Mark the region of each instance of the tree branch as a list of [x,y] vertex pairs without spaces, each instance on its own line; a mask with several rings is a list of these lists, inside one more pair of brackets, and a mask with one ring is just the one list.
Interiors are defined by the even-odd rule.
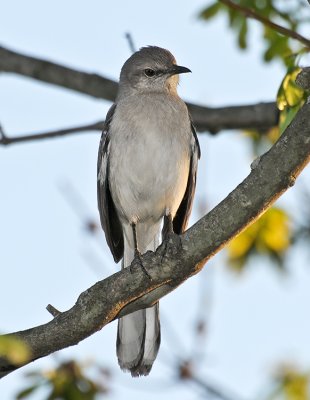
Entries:
[[[13,73],[17,74],[66,88],[97,98],[114,101],[117,93],[118,85],[116,82],[96,74],[91,74],[79,71],[45,60],[28,56],[0,47],[0,72]],[[224,107],[214,108],[188,103],[189,110],[192,116],[195,125],[198,131],[208,131],[211,133],[216,133],[223,129],[256,129],[264,131],[276,125],[278,121],[278,111],[275,102],[269,102],[252,105]]]
[[305,90],[310,90],[310,67],[304,67],[301,72],[297,75],[296,79],[296,83]]
[[[264,132],[269,128],[262,123],[264,118],[270,121],[274,118],[274,125],[277,125],[278,111],[275,103],[262,103],[254,105],[242,106],[233,106],[214,109],[203,107],[199,110],[200,106],[192,105],[187,103],[197,130],[201,132],[208,126],[208,131],[214,135],[223,129],[247,129],[250,127],[260,129]],[[0,133],[0,145],[7,145],[53,138],[92,131],[102,131],[104,124],[104,120],[92,123],[73,127],[33,134],[23,134],[16,136],[7,136],[2,129]]]
[[[281,194],[294,184],[296,178],[310,160],[310,142],[309,138],[310,124],[310,100],[301,109],[293,121],[272,148],[253,164],[253,169],[246,179],[217,206],[182,235],[170,238],[169,242],[159,247],[155,253],[149,252],[142,256],[143,263],[152,277],[150,281],[142,270],[139,263],[134,261],[131,269],[127,268],[99,282],[81,294],[71,309],[59,314],[49,323],[12,334],[26,343],[31,351],[31,359],[27,363],[77,343],[99,330],[115,319],[141,308],[149,306],[181,284],[185,280],[199,272],[205,263],[229,241],[261,215]],[[14,365],[3,357],[0,361],[0,378],[20,367],[20,365]]]
[[0,125],[0,145],[5,145],[3,146],[24,142],[36,141],[58,137],[66,136],[78,133],[82,133],[92,131],[103,131],[104,121],[99,121],[94,123],[57,130],[54,130],[41,133],[33,134],[24,134],[12,137],[8,137],[4,132],[3,128]]
[[115,82],[102,76],[83,72],[60,65],[46,60],[28,56],[0,47],[0,71],[3,72],[14,73],[59,86],[98,98],[114,101],[117,92],[118,84]]
[[273,22],[267,18],[263,16],[258,13],[253,9],[236,3],[230,0],[218,0],[223,4],[224,4],[230,8],[239,11],[247,17],[254,19],[273,29],[281,34],[297,40],[303,44],[310,49],[310,40],[306,38],[298,33]]
[[222,130],[234,130],[257,129],[258,131],[265,132],[278,124],[279,115],[279,111],[275,102],[257,103],[258,104],[235,106],[231,106],[212,108],[211,107],[201,106],[186,102],[187,105],[195,126],[198,132],[203,132],[207,131],[212,134],[216,134]]
[[130,51],[133,53],[137,51],[136,47],[134,43],[133,38],[131,34],[132,33],[127,32],[125,35],[126,39],[127,39]]

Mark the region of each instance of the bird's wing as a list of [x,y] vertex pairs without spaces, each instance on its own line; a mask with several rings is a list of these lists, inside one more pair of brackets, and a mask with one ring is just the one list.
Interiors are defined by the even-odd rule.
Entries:
[[192,208],[195,190],[196,185],[197,165],[201,154],[198,140],[196,130],[190,117],[192,135],[193,135],[191,155],[189,173],[187,185],[185,193],[179,207],[173,220],[173,229],[175,233],[180,234],[184,232],[186,228],[190,215]]
[[122,227],[118,217],[114,203],[111,194],[109,186],[109,167],[108,163],[110,135],[109,134],[109,128],[116,108],[116,104],[113,104],[109,110],[106,117],[105,123],[100,142],[98,154],[97,173],[97,193],[98,205],[100,216],[101,225],[105,233],[106,239],[115,261],[118,262],[123,256],[124,248]]

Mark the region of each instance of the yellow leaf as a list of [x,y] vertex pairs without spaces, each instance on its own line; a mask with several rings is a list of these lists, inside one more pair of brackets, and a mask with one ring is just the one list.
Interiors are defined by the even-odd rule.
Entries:
[[266,247],[276,252],[280,252],[286,250],[290,243],[290,234],[289,230],[288,217],[282,210],[273,208],[266,219],[266,223],[263,234],[263,237],[266,244]]
[[254,224],[248,228],[231,241],[228,246],[229,258],[234,259],[241,258],[239,257],[244,257],[249,251],[253,244],[254,243],[257,232],[257,226],[258,225]]
[[291,368],[284,371],[281,381],[283,393],[286,400],[309,400],[309,375],[305,373],[300,372]]
[[295,83],[296,77],[302,69],[298,67],[294,67],[288,71],[281,83],[277,96],[277,103],[279,110],[283,111],[287,107],[292,107],[298,105],[305,100],[305,91]]
[[241,268],[252,254],[263,255],[277,256],[277,259],[281,259],[281,257],[290,245],[290,237],[291,235],[288,216],[284,211],[279,208],[273,207],[268,210],[253,224],[231,241],[227,248],[228,252],[228,258],[230,263]]
[[31,353],[29,348],[24,342],[17,338],[13,336],[4,336],[0,338],[0,356],[6,358],[14,364],[22,364],[30,359]]

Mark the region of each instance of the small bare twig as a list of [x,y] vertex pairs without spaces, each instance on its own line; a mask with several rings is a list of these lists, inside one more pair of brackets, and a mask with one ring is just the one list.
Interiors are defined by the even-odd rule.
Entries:
[[83,197],[79,191],[75,188],[73,184],[66,180],[59,183],[58,187],[65,200],[67,201],[70,207],[76,214],[81,221],[83,221],[83,225],[86,231],[93,233],[97,231],[97,223],[94,218],[90,216],[92,213],[88,205]]
[[131,33],[127,32],[125,35],[126,38],[128,42],[129,47],[132,53],[135,53],[136,51],[136,45],[135,47],[134,43]]
[[33,141],[38,140],[53,138],[62,136],[66,136],[71,134],[80,133],[88,131],[102,131],[104,123],[104,121],[100,121],[93,123],[64,129],[49,131],[41,133],[34,134],[18,135],[20,136],[9,137],[5,135],[3,130],[0,126],[0,145],[8,145],[16,143]]
[[[75,212],[78,217],[82,222],[84,230],[88,233],[89,237],[96,239],[96,243],[98,248],[103,253],[101,254],[105,257],[100,260],[96,259],[93,250],[88,251],[87,258],[85,253],[82,255],[85,261],[91,266],[93,270],[96,269],[97,275],[102,276],[102,272],[106,272],[105,269],[111,272],[111,265],[105,263],[104,259],[108,258],[106,251],[104,245],[103,247],[104,242],[101,229],[99,229],[100,223],[97,219],[91,216],[92,213],[88,206],[83,197],[75,187],[69,182],[64,182],[59,185],[59,188],[63,196],[68,203],[71,209]],[[107,264],[109,267],[107,269]]]
[[49,313],[54,317],[56,317],[61,314],[61,312],[55,308],[55,307],[50,304],[48,304],[46,308]]
[[220,400],[230,400],[237,399],[236,395],[226,393],[221,389],[209,382],[207,382],[194,375],[191,375],[189,379],[194,383],[204,390],[208,396],[212,396],[212,398]]
[[7,144],[7,136],[5,134],[3,129],[1,125],[0,126],[0,144]]
[[275,30],[279,33],[297,40],[302,43],[307,47],[310,48],[310,40],[296,32],[273,22],[267,18],[261,15],[251,8],[246,7],[242,5],[236,3],[230,0],[218,0],[227,6],[232,9],[234,9],[240,12],[246,16],[254,19]]

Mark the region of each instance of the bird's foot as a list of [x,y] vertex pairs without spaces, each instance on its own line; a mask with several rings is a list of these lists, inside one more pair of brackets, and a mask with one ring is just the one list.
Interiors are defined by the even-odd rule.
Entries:
[[166,256],[167,257],[169,251],[169,247],[172,245],[176,250],[174,252],[178,253],[182,251],[183,250],[182,241],[179,235],[175,233],[172,231],[173,232],[168,232],[165,234],[163,242],[162,242],[160,251],[161,257],[161,264]]
[[[134,260],[137,260],[143,272],[148,278],[148,279],[152,280],[152,278],[148,271],[146,269],[144,265],[142,260],[140,251],[137,249],[135,249]],[[131,267],[130,265],[130,270],[132,273]]]

